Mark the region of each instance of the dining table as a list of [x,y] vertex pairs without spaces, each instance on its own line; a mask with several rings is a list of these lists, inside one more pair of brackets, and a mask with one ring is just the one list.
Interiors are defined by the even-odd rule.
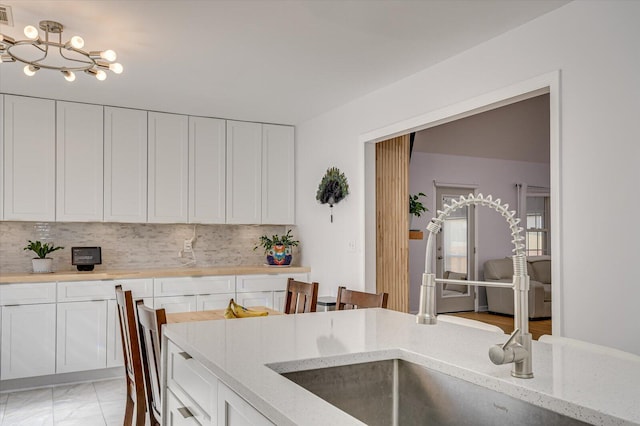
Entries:
[[[188,322],[197,321],[222,320],[225,319],[224,314],[226,309],[217,309],[211,310],[189,312],[167,313],[166,316],[167,324]],[[255,306],[246,308],[255,311],[264,311],[268,312],[268,315],[282,315],[284,313],[264,306]],[[234,318],[238,320],[242,318]]]

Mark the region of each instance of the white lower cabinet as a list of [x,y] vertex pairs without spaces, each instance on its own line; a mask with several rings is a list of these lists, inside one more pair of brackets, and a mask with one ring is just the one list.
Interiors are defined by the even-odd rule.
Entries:
[[199,362],[172,342],[168,340],[167,349],[167,384],[165,413],[167,425],[223,425],[234,426],[253,425],[257,426],[268,425],[274,425],[269,420],[222,382]]
[[54,374],[56,365],[56,343],[55,339],[56,331],[56,303],[27,305],[5,306],[1,307],[1,317],[2,329],[1,333],[0,374],[0,379],[3,380]]
[[197,309],[197,305],[196,296],[171,296],[169,297],[158,297],[154,298],[154,309],[165,309],[166,313],[191,312],[195,312]]
[[284,301],[286,297],[286,289],[288,277],[300,281],[308,282],[308,273],[298,273],[296,274],[267,274],[238,276],[236,280],[236,295],[238,303],[244,306],[264,306],[281,311],[284,309]]
[[200,311],[208,310],[223,309],[227,307],[229,303],[230,299],[235,297],[234,293],[224,293],[222,294],[198,295],[196,299],[197,301],[197,310]]
[[218,380],[218,405],[217,410],[218,414],[217,423],[218,426],[268,426],[273,424],[257,410],[223,383]]
[[106,368],[107,302],[108,301],[95,301],[60,303],[57,306],[57,339],[56,362],[56,373],[62,373]]
[[[124,359],[122,347],[122,341],[120,328],[120,324],[117,312],[117,304],[116,300],[109,300],[107,303],[107,353],[106,366],[107,368],[120,366],[124,365]],[[153,298],[142,298],[146,307],[153,308]],[[134,292],[134,301],[137,299]]]

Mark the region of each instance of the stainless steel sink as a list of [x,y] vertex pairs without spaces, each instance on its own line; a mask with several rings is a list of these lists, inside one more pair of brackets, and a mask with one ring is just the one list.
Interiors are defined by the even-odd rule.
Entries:
[[372,362],[285,373],[282,375],[340,409],[369,425],[578,425],[587,424],[582,422],[466,381],[399,359]]

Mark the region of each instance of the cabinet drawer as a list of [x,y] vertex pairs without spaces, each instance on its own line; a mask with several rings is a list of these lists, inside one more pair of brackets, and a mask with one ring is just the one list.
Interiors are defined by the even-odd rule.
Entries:
[[[127,279],[125,280],[114,280],[113,285],[121,285],[124,291],[131,290],[132,292],[132,296],[134,300],[144,298],[153,298],[153,279]],[[113,297],[111,297],[115,299],[115,291]]]
[[170,390],[166,393],[167,399],[167,414],[168,418],[165,423],[168,426],[199,426],[200,424],[196,419],[195,415],[191,411],[187,404],[183,404]]
[[115,286],[113,281],[79,281],[75,282],[59,282],[57,289],[57,297],[59,302],[79,301],[102,300],[115,299]]
[[0,305],[20,305],[27,304],[50,303],[55,303],[56,299],[56,282],[47,282],[45,283],[26,283],[6,284],[0,285]]
[[235,276],[213,276],[211,277],[195,277],[173,278],[162,278],[154,279],[154,297],[165,296],[197,295],[200,294],[231,293],[235,292]]
[[237,292],[266,291],[281,291],[286,290],[286,287],[288,278],[293,278],[299,281],[308,281],[308,274],[304,273],[300,274],[269,274],[255,275],[237,276]]
[[216,419],[217,397],[217,378],[187,353],[183,351],[170,341],[168,341],[168,371],[167,384],[170,390],[174,392],[187,407],[197,420],[202,424],[208,423],[212,419]]

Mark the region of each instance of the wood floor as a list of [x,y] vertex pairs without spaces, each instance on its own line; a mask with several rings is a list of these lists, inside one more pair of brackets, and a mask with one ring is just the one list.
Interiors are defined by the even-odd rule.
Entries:
[[[453,315],[475,320],[495,325],[503,329],[509,335],[514,329],[514,322],[513,317],[505,315],[496,314],[485,312],[460,312],[458,313],[452,313],[447,315]],[[552,319],[545,319],[541,320],[529,320],[529,332],[531,333],[534,340],[538,340],[539,337],[544,334],[552,334]]]

